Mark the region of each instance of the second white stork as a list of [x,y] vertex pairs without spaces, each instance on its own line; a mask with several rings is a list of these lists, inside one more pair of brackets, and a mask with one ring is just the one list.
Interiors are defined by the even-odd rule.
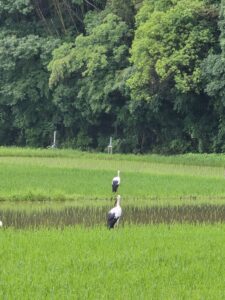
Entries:
[[107,225],[109,229],[113,229],[114,227],[114,226],[118,225],[120,217],[121,217],[122,213],[122,209],[120,205],[121,196],[119,195],[117,195],[115,205],[112,209],[108,212]]
[[114,177],[112,181],[112,192],[116,193],[121,181],[120,178],[120,172],[118,169],[117,174],[118,175]]

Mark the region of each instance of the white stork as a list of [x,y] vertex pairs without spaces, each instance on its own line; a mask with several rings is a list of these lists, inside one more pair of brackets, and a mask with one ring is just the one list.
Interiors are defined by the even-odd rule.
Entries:
[[112,192],[115,192],[116,193],[121,181],[120,178],[120,172],[118,169],[117,174],[118,175],[114,177],[112,181]]
[[119,195],[117,195],[115,205],[112,209],[108,212],[107,225],[109,229],[113,229],[115,225],[118,225],[119,221],[120,218],[122,214],[122,210],[120,204],[121,196]]

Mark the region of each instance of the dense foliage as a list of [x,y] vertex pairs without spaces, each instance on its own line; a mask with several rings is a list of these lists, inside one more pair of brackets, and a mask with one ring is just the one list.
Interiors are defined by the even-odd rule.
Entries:
[[225,123],[224,119],[225,107],[224,61],[225,45],[225,1],[211,0],[100,0],[3,0],[0,4],[0,145],[45,146],[51,145],[53,132],[57,129],[59,146],[86,149],[105,150],[109,141],[109,136],[113,136],[114,150],[122,152],[142,152],[181,153],[189,151],[196,152],[224,152]]

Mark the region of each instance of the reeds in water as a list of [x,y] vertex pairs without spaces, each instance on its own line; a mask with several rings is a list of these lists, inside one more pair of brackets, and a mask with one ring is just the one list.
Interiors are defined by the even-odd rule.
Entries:
[[[31,211],[31,212],[23,210],[18,211],[9,209],[0,211],[1,220],[3,221],[4,227],[25,228],[48,227],[60,227],[81,225],[82,226],[92,227],[106,224],[106,216],[109,208],[104,207],[67,207],[60,210],[49,209],[44,209],[40,211]],[[170,206],[137,207],[128,206],[123,209],[123,216],[120,223],[120,227],[128,224],[157,224],[188,223],[194,224],[203,223],[213,224],[214,223],[225,223],[225,205],[184,205],[182,206]]]

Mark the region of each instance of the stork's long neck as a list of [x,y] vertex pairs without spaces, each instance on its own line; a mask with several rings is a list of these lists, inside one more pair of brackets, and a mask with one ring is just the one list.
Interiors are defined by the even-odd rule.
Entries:
[[120,175],[120,171],[118,170],[117,176],[119,177]]
[[117,199],[116,204],[117,207],[120,206],[120,199]]

